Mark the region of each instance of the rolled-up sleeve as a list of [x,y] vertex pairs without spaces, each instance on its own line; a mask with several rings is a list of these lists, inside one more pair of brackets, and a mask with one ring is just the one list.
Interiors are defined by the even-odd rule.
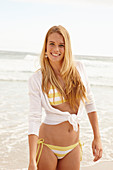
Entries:
[[29,91],[29,104],[30,102],[29,111],[29,122],[28,135],[33,134],[37,135],[38,137],[39,135],[39,130],[41,123],[42,113],[41,98],[40,94],[40,90],[37,79],[36,78],[33,74],[29,79],[28,83]]
[[91,90],[90,84],[89,81],[86,71],[85,67],[83,63],[81,63],[82,69],[84,75],[86,87],[87,97],[88,101],[85,101],[85,108],[87,113],[89,113],[93,112],[97,110],[96,108],[94,96]]

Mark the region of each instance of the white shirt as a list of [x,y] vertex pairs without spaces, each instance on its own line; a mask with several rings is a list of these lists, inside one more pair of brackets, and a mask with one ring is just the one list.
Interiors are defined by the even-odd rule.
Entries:
[[49,100],[46,93],[43,93],[42,90],[41,85],[42,87],[42,76],[41,69],[40,69],[32,75],[29,79],[29,94],[30,102],[29,121],[29,126],[28,135],[32,134],[39,135],[39,130],[42,120],[42,108],[44,108],[46,114],[44,119],[43,122],[43,123],[51,125],[55,125],[65,121],[69,121],[69,122],[73,127],[75,131],[78,131],[78,124],[80,124],[81,119],[83,115],[83,107],[85,106],[86,111],[88,113],[90,113],[97,110],[96,109],[94,98],[90,88],[90,86],[86,72],[84,66],[80,61],[76,61],[76,67],[81,77],[81,79],[86,89],[87,94],[88,102],[85,102],[85,105],[84,105],[82,101],[81,100],[77,115],[75,114],[71,114],[68,112],[63,112],[59,110],[54,108],[50,105]]

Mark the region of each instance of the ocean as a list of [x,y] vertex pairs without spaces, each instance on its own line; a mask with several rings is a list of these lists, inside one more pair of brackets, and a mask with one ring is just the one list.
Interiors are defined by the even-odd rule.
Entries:
[[[28,86],[28,80],[31,75],[40,67],[39,60],[39,54],[23,52],[0,51],[0,170],[26,170],[28,167],[29,154],[28,149],[28,135],[27,137],[28,129],[28,117],[29,109]],[[85,65],[93,93],[95,98],[97,109],[99,125],[102,142],[103,148],[103,156],[101,161],[113,161],[113,57],[91,56],[85,56],[76,55],[73,59],[82,61]],[[92,129],[88,119],[87,114],[84,109],[84,116],[80,126],[80,140],[84,143],[83,150],[83,159],[81,163],[81,167],[89,166],[94,164],[93,159],[92,149],[91,148],[93,137]]]

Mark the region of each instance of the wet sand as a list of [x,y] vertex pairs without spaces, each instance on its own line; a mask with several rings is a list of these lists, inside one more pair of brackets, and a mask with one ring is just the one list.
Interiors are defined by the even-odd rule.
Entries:
[[113,170],[113,161],[108,161],[104,162],[101,162],[97,163],[94,165],[93,166],[81,167],[81,170],[108,170],[106,169],[111,170]]

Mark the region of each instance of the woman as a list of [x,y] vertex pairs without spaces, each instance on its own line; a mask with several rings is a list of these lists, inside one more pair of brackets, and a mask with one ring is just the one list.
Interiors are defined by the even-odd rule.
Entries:
[[[85,106],[90,122],[92,126],[94,137],[92,144],[93,153],[94,157],[94,161],[96,161],[102,157],[102,148],[99,130],[96,110],[94,100],[83,64],[77,61],[73,63],[72,56],[70,38],[68,32],[64,27],[60,26],[54,26],[50,28],[46,35],[44,44],[41,55],[41,68],[32,75],[29,80],[30,111],[29,120],[29,152],[30,150],[29,170],[36,170],[37,168],[40,170],[80,170],[81,150],[81,144],[79,140],[79,127],[80,121],[82,117],[83,106]],[[45,110],[46,115],[43,121],[41,123],[41,118],[42,106]]]

